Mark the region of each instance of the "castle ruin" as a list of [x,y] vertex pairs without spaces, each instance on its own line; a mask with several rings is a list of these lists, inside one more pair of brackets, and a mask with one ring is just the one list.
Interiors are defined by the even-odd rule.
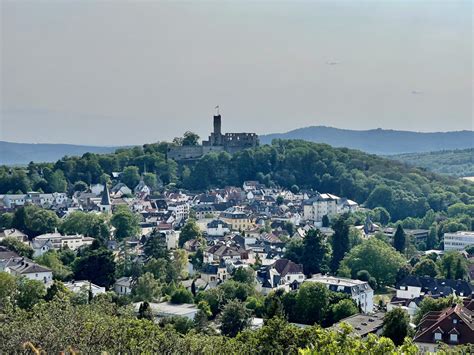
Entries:
[[210,135],[208,140],[202,142],[202,145],[190,146],[180,146],[170,147],[168,151],[167,158],[175,160],[189,160],[198,159],[206,154],[214,151],[219,152],[224,151],[232,154],[241,150],[255,147],[259,145],[258,135],[255,133],[228,133],[222,134],[221,129],[222,120],[220,114],[218,114],[213,117],[213,131]]

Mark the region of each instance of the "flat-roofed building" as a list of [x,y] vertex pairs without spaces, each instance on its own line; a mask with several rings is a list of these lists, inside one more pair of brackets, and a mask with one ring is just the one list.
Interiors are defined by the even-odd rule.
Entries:
[[474,245],[474,232],[466,231],[460,231],[453,233],[444,233],[444,251],[459,250],[463,250],[467,247]]

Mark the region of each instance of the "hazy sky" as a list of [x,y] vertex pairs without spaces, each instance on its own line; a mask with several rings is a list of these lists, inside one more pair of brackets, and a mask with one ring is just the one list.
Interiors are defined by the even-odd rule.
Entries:
[[190,129],[205,137],[210,133],[215,105],[220,105],[224,132],[280,132],[311,125],[324,125],[355,129],[386,128],[425,131],[473,129],[473,46],[472,29],[473,5],[471,1],[440,0],[436,1],[289,1],[197,1],[179,2],[151,1],[9,1],[1,0],[1,96],[0,140],[24,142],[42,142],[110,145],[139,144],[172,138]]

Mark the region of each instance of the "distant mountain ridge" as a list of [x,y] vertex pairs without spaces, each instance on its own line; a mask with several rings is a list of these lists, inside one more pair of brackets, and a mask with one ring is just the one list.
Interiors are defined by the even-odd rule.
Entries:
[[0,141],[0,165],[25,165],[32,161],[37,162],[53,162],[65,156],[81,156],[85,153],[110,153],[116,150],[119,147],[108,147],[92,146],[65,144],[44,144],[16,143]]
[[474,148],[474,131],[431,132],[433,133],[378,129],[366,130],[354,130],[342,129],[324,126],[312,126],[297,129],[284,133],[269,134],[260,136],[260,142],[263,144],[268,144],[274,139],[300,139],[313,142],[324,143],[337,147],[345,147],[355,149],[374,154],[388,155],[397,154],[427,152],[442,150],[452,150],[459,149]]

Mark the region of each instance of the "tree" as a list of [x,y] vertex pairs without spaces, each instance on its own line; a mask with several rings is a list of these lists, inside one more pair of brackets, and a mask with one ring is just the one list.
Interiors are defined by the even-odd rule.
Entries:
[[373,211],[376,217],[376,220],[382,224],[383,225],[387,225],[390,221],[391,217],[389,213],[385,208],[381,207],[376,207]]
[[12,213],[6,212],[0,215],[0,229],[9,229],[13,227],[13,222],[14,214]]
[[405,233],[401,224],[398,224],[397,229],[394,236],[394,248],[401,253],[405,252],[406,244],[406,237]]
[[410,322],[408,314],[402,309],[398,307],[390,311],[385,314],[383,324],[383,336],[390,338],[396,346],[403,344],[404,340],[408,335],[409,329],[409,322]]
[[104,248],[98,248],[100,249],[87,250],[85,254],[74,261],[72,268],[74,272],[74,276],[76,280],[88,280],[100,286],[110,287],[115,282],[115,272],[116,266],[112,252]]
[[200,136],[196,134],[196,133],[188,131],[186,131],[183,136],[183,138],[181,142],[183,146],[194,146],[198,145]]
[[302,323],[311,325],[315,323],[320,324],[323,320],[329,306],[329,291],[325,285],[314,282],[306,282],[301,285],[296,298],[296,307],[300,315]]
[[132,190],[136,187],[140,180],[139,168],[135,166],[127,166],[123,171],[120,177],[121,182],[127,185]]
[[154,320],[154,318],[150,305],[147,301],[145,301],[141,303],[139,307],[138,318],[140,319],[144,319],[152,321]]
[[467,272],[467,263],[464,257],[459,253],[455,251],[451,251],[445,253],[438,263],[441,273],[445,278],[450,279],[463,279]]
[[[353,248],[344,258],[338,271],[350,277],[355,277],[360,270],[367,270],[371,276],[375,277],[379,286],[393,285],[398,271],[406,262],[402,255],[397,252],[394,248],[384,242],[374,238],[370,238]],[[350,274],[345,274],[346,269]]]
[[60,280],[66,280],[73,274],[69,267],[64,266],[57,252],[53,250],[51,250],[35,259],[38,264],[46,266],[53,270],[53,278]]
[[331,305],[332,318],[333,322],[337,322],[341,320],[357,313],[358,313],[358,309],[353,300],[351,299],[343,299],[332,306]]
[[67,188],[67,180],[65,179],[63,171],[59,170],[57,170],[52,174],[51,174],[49,178],[49,182],[50,190],[53,192],[62,192],[60,193],[66,192]]
[[347,221],[347,215],[341,215],[334,221],[333,226],[334,234],[332,237],[332,250],[331,271],[336,272],[339,267],[341,261],[350,248],[349,233],[349,225]]
[[232,277],[235,281],[240,282],[246,284],[253,284],[255,281],[255,272],[253,269],[249,268],[237,267],[239,268],[236,268],[234,273]]
[[20,308],[26,309],[30,309],[43,298],[46,294],[46,290],[43,282],[36,280],[31,280],[23,277],[18,279],[17,278],[18,286],[18,294],[16,298],[17,304]]
[[423,259],[416,264],[413,269],[413,274],[419,276],[426,276],[435,277],[437,276],[439,272],[438,268],[436,264],[433,260],[429,259]]
[[437,237],[437,233],[436,226],[431,226],[429,230],[429,233],[427,238],[426,245],[427,250],[431,250],[436,246],[438,242]]
[[53,211],[44,209],[34,206],[27,206],[26,208],[27,214],[25,220],[25,226],[28,231],[35,236],[42,234],[53,232],[59,225],[60,221],[57,215]]
[[303,242],[303,247],[302,254],[300,260],[303,265],[305,274],[309,275],[312,274],[318,273],[322,271],[327,271],[328,262],[328,258],[330,253],[330,249],[322,233],[317,229],[313,229],[308,231],[306,236]]
[[87,213],[82,211],[75,211],[67,215],[67,216],[62,223],[59,229],[64,234],[83,234],[83,235],[95,238],[105,243],[109,239],[110,231],[106,216],[102,214]]
[[87,183],[86,183],[83,181],[78,181],[74,183],[73,187],[73,191],[76,192],[82,192],[87,191],[88,187]]
[[0,309],[4,309],[7,304],[12,304],[15,300],[17,289],[17,283],[16,278],[8,273],[2,271],[0,274]]
[[136,301],[143,301],[152,302],[158,300],[161,294],[161,287],[160,283],[156,280],[151,273],[148,272],[140,276],[132,289],[132,294]]
[[193,303],[193,295],[190,291],[183,287],[178,287],[173,293],[170,299],[171,304],[172,303],[178,304],[189,303]]
[[111,223],[116,229],[115,234],[116,238],[121,239],[137,236],[140,232],[139,219],[137,215],[129,210],[126,206],[117,210],[116,210],[111,219]]
[[279,206],[283,204],[284,203],[284,199],[283,196],[279,195],[278,197],[277,195],[276,202],[278,206]]
[[145,173],[143,176],[143,180],[146,185],[153,191],[154,189],[155,191],[158,186],[158,181],[155,173]]
[[199,238],[201,236],[201,232],[198,225],[197,224],[194,220],[188,220],[181,230],[179,237],[178,245],[182,248],[185,242],[189,241],[190,240]]
[[66,287],[61,281],[55,280],[54,280],[52,285],[47,288],[46,294],[44,298],[47,301],[52,301],[56,296],[61,298],[70,295],[71,291],[68,289]]
[[144,245],[144,252],[146,256],[151,257],[157,259],[164,259],[169,260],[169,254],[166,243],[166,238],[164,234],[159,232],[153,232],[147,239]]
[[238,333],[249,327],[251,323],[251,311],[247,309],[243,303],[237,300],[233,300],[226,304],[223,308],[222,313],[219,319],[220,323],[220,329],[223,335],[231,337],[235,337]]
[[325,227],[326,228],[330,226],[330,221],[328,216],[326,215],[325,214],[322,218],[322,227]]

